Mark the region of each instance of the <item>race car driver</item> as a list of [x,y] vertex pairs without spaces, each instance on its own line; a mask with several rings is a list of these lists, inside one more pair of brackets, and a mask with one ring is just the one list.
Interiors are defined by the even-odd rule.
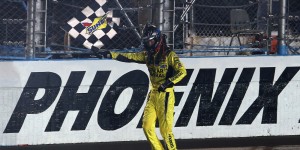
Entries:
[[151,87],[150,92],[148,96],[148,100],[144,110],[143,121],[143,129],[147,139],[150,143],[152,150],[163,150],[164,148],[156,135],[155,130],[156,119],[158,119],[159,124],[160,132],[167,146],[168,150],[177,150],[175,139],[172,131],[173,125],[174,105],[175,101],[174,90],[173,86],[178,82],[184,78],[186,74],[186,70],[175,52],[170,49],[167,45],[166,40],[166,35],[162,35],[160,30],[153,25],[147,24],[143,30],[143,37],[144,51],[133,53],[124,53],[109,51],[100,52],[96,52],[96,56],[100,58],[111,58],[119,61],[126,62],[133,62],[146,64],[148,68],[150,76]]

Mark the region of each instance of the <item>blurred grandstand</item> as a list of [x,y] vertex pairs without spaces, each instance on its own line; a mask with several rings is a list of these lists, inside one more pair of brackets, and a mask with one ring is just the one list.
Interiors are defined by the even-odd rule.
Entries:
[[[189,57],[196,56],[254,55],[273,55],[277,54],[278,40],[283,40],[287,47],[288,54],[299,54],[300,43],[300,23],[300,4],[295,0],[187,0],[178,0],[174,1],[156,0],[111,0],[107,2],[110,10],[121,11],[121,24],[117,35],[113,38],[112,43],[103,47],[103,49],[133,51],[138,51],[142,49],[140,40],[141,30],[145,23],[150,22],[157,25],[168,37],[169,46],[173,48],[178,54]],[[71,37],[61,27],[64,25],[90,3],[96,0],[2,0],[0,4],[1,9],[0,26],[0,59],[45,59],[93,57],[91,52]],[[281,1],[286,2],[287,8],[284,17],[285,24],[281,24],[280,10],[282,10]],[[284,26],[285,31],[282,39],[278,38],[281,25]]]

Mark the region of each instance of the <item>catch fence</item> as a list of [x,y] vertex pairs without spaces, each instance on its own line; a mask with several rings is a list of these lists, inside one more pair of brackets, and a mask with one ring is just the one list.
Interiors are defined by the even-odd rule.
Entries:
[[[159,27],[163,33],[167,34],[169,44],[178,54],[186,56],[196,56],[211,55],[215,56],[224,55],[261,55],[278,54],[278,49],[279,41],[283,39],[289,54],[299,54],[300,10],[300,3],[295,0],[187,0],[178,0],[174,1],[156,0],[106,0],[109,10],[120,13],[120,23],[117,35],[112,39],[110,44],[105,45],[102,49],[118,49],[132,51],[138,51],[142,49],[141,40],[141,31],[145,23],[153,23]],[[62,27],[71,19],[77,15],[87,6],[95,0],[4,0],[0,2],[1,9],[0,24],[0,55],[2,59],[32,59],[36,58],[43,59],[67,58],[92,57],[91,51],[69,35]],[[285,28],[284,37],[280,39],[279,36],[281,24],[280,21],[281,1],[286,1]]]

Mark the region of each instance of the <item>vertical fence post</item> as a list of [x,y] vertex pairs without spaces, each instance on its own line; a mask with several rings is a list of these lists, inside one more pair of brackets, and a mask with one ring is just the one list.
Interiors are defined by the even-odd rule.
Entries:
[[279,41],[278,54],[281,55],[285,55],[289,54],[287,52],[287,48],[285,42],[285,38],[286,22],[286,0],[280,0],[280,12],[279,29]]
[[35,26],[34,34],[35,38],[34,40],[35,44],[35,50],[34,54],[35,54],[42,51],[43,49],[43,52],[46,48],[46,40],[47,22],[47,0],[36,0],[35,3],[35,19],[34,23],[35,23],[34,27]]
[[267,36],[268,40],[266,41],[267,46],[266,48],[268,53],[270,53],[271,48],[272,32],[273,29],[272,24],[274,18],[273,15],[273,8],[272,10],[273,5],[271,4],[273,4],[273,0],[268,0],[267,9],[268,7],[267,18],[267,24],[266,28]]
[[164,18],[163,14],[164,4],[163,0],[153,0],[152,9],[152,21],[154,22],[151,22],[155,25],[161,30],[163,29]]
[[[168,39],[167,37],[168,42],[167,42],[172,49],[174,49],[173,30],[173,20],[174,6],[174,1],[165,1],[164,4],[162,4],[162,18],[163,22],[162,27],[162,32],[167,35]],[[162,3],[164,2],[160,2]]]
[[26,51],[25,55],[26,59],[30,59],[34,58],[34,33],[33,35],[34,29],[34,17],[35,19],[34,13],[35,7],[34,9],[35,4],[34,0],[28,0],[27,3],[27,8],[28,6],[27,13],[27,23],[26,44]]

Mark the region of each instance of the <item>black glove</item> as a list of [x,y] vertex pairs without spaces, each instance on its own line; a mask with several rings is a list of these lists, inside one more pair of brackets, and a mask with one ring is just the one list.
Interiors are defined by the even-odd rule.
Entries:
[[165,89],[173,86],[175,84],[169,80],[166,80],[163,84],[159,86],[158,91],[161,92],[165,92]]
[[91,50],[94,52],[95,56],[101,59],[104,58],[111,58],[111,54],[110,51],[101,51]]

